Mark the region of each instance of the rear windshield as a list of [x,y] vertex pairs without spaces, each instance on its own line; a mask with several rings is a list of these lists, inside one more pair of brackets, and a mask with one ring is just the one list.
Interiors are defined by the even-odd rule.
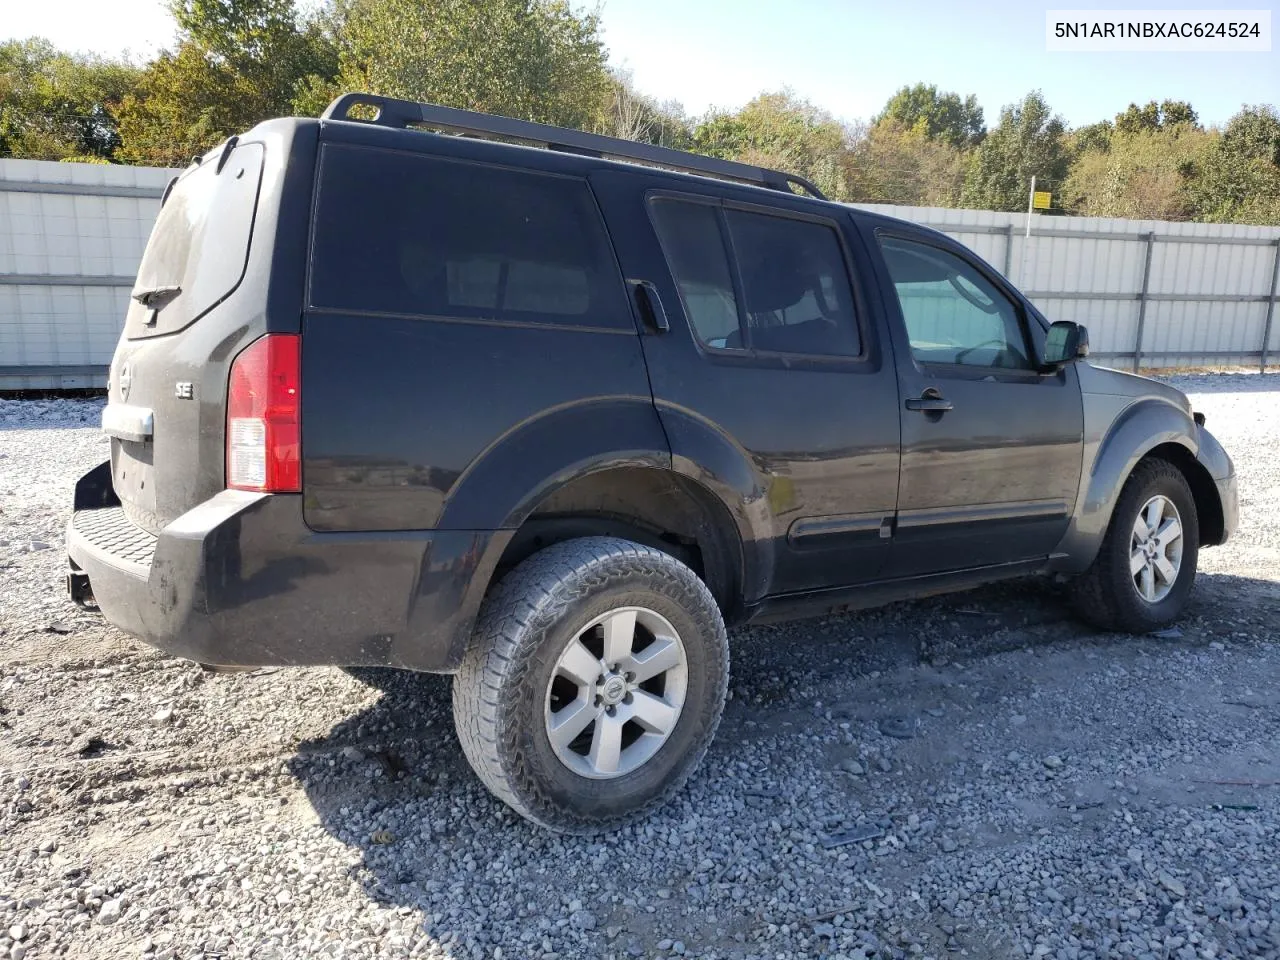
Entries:
[[584,180],[390,151],[327,145],[322,160],[311,277],[311,304],[335,310],[558,324],[581,327],[633,328],[620,275],[592,193]]
[[[220,172],[212,159],[183,174],[172,189],[157,218],[141,262],[126,323],[126,334],[130,340],[171,333],[197,320],[233,291],[245,273],[262,169],[263,147],[259,144],[237,145]],[[137,297],[149,298],[150,305],[138,302]]]

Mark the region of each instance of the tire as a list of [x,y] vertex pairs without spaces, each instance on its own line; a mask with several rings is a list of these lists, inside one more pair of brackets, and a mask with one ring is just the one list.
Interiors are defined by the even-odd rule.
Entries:
[[[1181,616],[1189,599],[1196,574],[1199,526],[1195,501],[1186,478],[1175,465],[1159,458],[1141,461],[1126,482],[1119,497],[1101,547],[1090,569],[1071,583],[1074,603],[1080,617],[1099,629],[1140,634],[1163,628]],[[1172,584],[1162,579],[1158,569],[1153,566],[1151,598],[1144,598],[1144,570],[1132,573],[1141,549],[1134,549],[1140,512],[1155,498],[1162,498],[1175,509],[1181,530],[1180,554]],[[1159,523],[1164,524],[1170,517],[1164,515]],[[1147,526],[1144,512],[1143,527]]]
[[[588,834],[610,830],[643,817],[673,797],[700,762],[714,736],[726,698],[729,658],[725,625],[713,596],[693,571],[665,552],[618,538],[592,537],[559,542],[526,559],[498,584],[482,606],[474,639],[453,682],[454,722],[465,756],[486,787],[523,817],[557,832]],[[611,665],[601,659],[582,661],[580,647],[603,659],[606,630],[616,637],[631,636],[635,655]],[[552,727],[578,709],[596,717],[571,743],[552,744]],[[643,679],[659,662],[676,664],[655,677]],[[605,679],[576,680],[599,667]],[[647,725],[649,717],[656,708],[663,722]],[[635,627],[625,630],[630,611],[635,611]],[[661,646],[663,657],[643,661]],[[666,704],[682,702],[676,713]]]

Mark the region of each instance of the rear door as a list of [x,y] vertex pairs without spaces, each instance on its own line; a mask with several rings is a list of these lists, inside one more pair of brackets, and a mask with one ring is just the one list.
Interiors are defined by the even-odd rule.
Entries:
[[957,244],[908,226],[875,234],[886,271],[886,302],[900,319],[896,326],[903,448],[897,523],[888,575],[903,577],[1046,557],[1064,535],[1079,482],[1083,449],[1083,412],[1077,376],[1072,365],[1050,374],[1037,369],[1043,334],[996,274]]
[[730,467],[708,464],[707,437],[735,449],[732,461],[751,470],[752,500],[773,547],[774,569],[747,588],[749,602],[763,593],[799,592],[875,579],[887,559],[889,529],[897,498],[899,427],[895,373],[878,328],[855,281],[866,254],[847,235],[848,217],[829,206],[788,197],[762,198],[760,191],[716,184],[687,189],[656,189],[653,177],[612,170],[591,175],[628,282],[652,283],[671,328],[642,337],[654,398],[668,436],[676,468],[692,474]]
[[154,533],[223,486],[222,439],[224,432],[227,347],[242,342],[253,323],[262,324],[263,299],[250,308],[240,304],[262,289],[238,297],[249,259],[266,149],[262,142],[234,145],[222,163],[210,159],[186,171],[170,189],[154,226],[138,271],[122,335],[112,363],[104,428],[111,436],[112,484],[131,520]]

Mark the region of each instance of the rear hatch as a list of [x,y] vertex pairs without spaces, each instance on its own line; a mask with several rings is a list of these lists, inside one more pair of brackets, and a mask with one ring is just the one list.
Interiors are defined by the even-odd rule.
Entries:
[[255,220],[259,219],[267,145],[233,140],[184,172],[169,188],[145,250],[131,297],[123,333],[112,363],[103,427],[111,436],[112,484],[130,520],[154,533],[222,488],[227,365],[244,344],[266,331],[266,283],[245,283],[252,246],[268,238],[255,237]]

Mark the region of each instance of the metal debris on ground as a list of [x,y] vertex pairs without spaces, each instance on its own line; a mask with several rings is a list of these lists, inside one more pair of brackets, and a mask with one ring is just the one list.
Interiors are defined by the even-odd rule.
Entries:
[[825,849],[833,849],[841,846],[873,840],[884,836],[884,830],[874,825],[866,825],[846,831],[829,835],[822,838],[822,843]]

